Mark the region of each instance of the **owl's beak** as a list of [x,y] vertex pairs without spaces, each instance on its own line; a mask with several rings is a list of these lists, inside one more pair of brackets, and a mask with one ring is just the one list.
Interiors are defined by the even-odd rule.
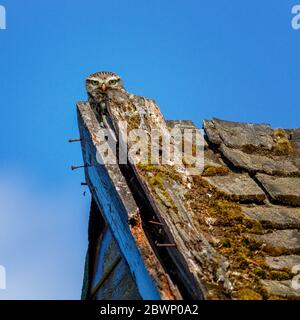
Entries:
[[101,87],[101,89],[104,93],[106,91],[107,87],[105,83],[103,83]]

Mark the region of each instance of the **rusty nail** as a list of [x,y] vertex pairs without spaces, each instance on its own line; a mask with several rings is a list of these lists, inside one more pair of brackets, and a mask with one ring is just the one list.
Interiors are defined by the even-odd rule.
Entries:
[[176,247],[176,244],[165,243],[167,244],[156,243],[156,246],[159,247]]
[[129,182],[130,182],[131,184],[134,179],[134,177],[132,177]]
[[71,169],[72,171],[82,168],[88,167],[86,166],[88,165],[77,166],[73,166],[72,164]]
[[157,225],[165,225],[163,223],[150,220],[149,223]]
[[76,142],[80,142],[83,140],[81,138],[78,138],[74,139],[69,139],[68,142],[71,143]]

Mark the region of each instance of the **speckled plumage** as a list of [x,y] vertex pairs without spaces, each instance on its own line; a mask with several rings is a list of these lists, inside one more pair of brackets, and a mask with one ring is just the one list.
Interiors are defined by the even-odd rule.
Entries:
[[115,91],[125,91],[122,79],[116,74],[112,72],[98,72],[93,74],[92,74],[86,78],[86,88],[88,95],[90,104],[97,117],[100,122],[102,122],[102,118],[104,113],[106,112],[109,94],[110,92]]

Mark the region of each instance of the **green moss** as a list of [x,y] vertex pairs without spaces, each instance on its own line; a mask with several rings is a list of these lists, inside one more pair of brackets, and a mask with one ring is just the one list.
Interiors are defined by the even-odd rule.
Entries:
[[273,295],[269,297],[268,300],[286,300],[284,298],[274,295]]
[[274,154],[280,156],[289,155],[293,153],[293,148],[291,143],[289,139],[289,136],[283,129],[279,128],[280,129],[276,129],[273,133],[273,138],[275,142],[275,143],[272,149]]
[[229,238],[224,238],[222,241],[222,246],[225,248],[231,248],[231,242]]
[[250,251],[256,251],[260,250],[262,246],[261,242],[257,241],[256,239],[245,236],[244,235],[242,242],[243,245],[247,246],[247,249],[248,247]]
[[248,257],[249,253],[245,253],[243,249],[245,248],[241,248],[241,250],[237,249],[239,250],[235,253],[236,255],[236,260],[238,269],[240,269],[244,270],[249,267],[249,261]]
[[243,221],[244,217],[241,208],[238,204],[221,199],[217,199],[213,204],[212,209],[216,211],[217,214],[223,218],[223,223],[232,225],[234,223],[240,223]]
[[160,189],[164,189],[163,178],[162,174],[158,173],[156,174],[149,179],[149,184],[153,186],[159,187]]
[[245,218],[244,219],[243,221],[246,226],[247,229],[249,229],[249,232],[256,234],[262,234],[263,232],[263,228],[260,222],[256,220],[253,220]]
[[244,289],[240,289],[237,294],[237,299],[242,300],[263,300],[263,299],[262,295],[255,291],[249,288],[242,288]]
[[276,280],[280,281],[292,279],[291,278],[294,276],[292,275],[288,272],[284,271],[273,270],[269,272],[269,278],[272,280]]
[[[147,163],[141,163],[137,165],[140,172],[148,182],[153,192],[157,194],[157,197],[163,205],[174,211],[178,210],[173,200],[168,191],[165,187],[165,181],[175,181],[182,184],[182,176],[178,173],[174,167],[167,165],[154,165]],[[157,193],[157,187],[160,190]],[[163,197],[165,199],[160,199]]]
[[[261,234],[263,229],[260,223],[245,216],[239,203],[234,202],[227,198],[200,176],[192,176],[192,187],[188,189],[185,195],[185,204],[192,214],[198,229],[218,241],[211,241],[213,246],[217,251],[228,259],[229,265],[229,277],[234,287],[233,297],[248,300],[268,299],[268,294],[260,282],[261,279],[286,278],[287,274],[282,270],[280,274],[272,272],[265,263],[265,253],[262,249],[262,243],[249,236],[249,233]],[[184,185],[182,175],[177,172],[174,167],[163,165],[152,165],[147,163],[137,165],[140,173],[144,176],[150,187],[157,196],[159,201],[172,212],[177,209],[168,191],[165,187],[167,182],[177,181],[180,184]],[[215,296],[222,296],[222,287],[218,285],[215,289]],[[213,228],[206,222],[208,217],[213,219]]]
[[128,120],[128,131],[130,131],[134,129],[138,129],[140,126],[141,120],[140,115],[136,112],[134,112],[130,117]]
[[293,148],[290,141],[286,138],[280,138],[273,147],[273,152],[277,155],[289,155],[293,153]]
[[274,129],[273,135],[272,135],[275,140],[278,140],[283,138],[288,139],[289,137],[289,136],[284,129],[280,128],[279,128],[275,130]]
[[262,279],[266,279],[267,275],[267,272],[262,268],[258,267],[253,269],[253,273],[259,278]]
[[[268,277],[268,269],[265,264],[263,259],[264,253],[261,247],[261,243],[248,235],[250,233],[262,233],[263,229],[260,223],[245,216],[239,203],[236,203],[226,198],[221,194],[205,180],[200,177],[193,177],[194,184],[191,190],[187,193],[186,198],[194,212],[198,212],[202,216],[206,211],[206,215],[215,219],[214,229],[205,229],[205,224],[200,225],[206,232],[212,235],[220,241],[214,244],[217,251],[228,259],[232,273],[230,273],[230,279],[234,285],[234,289],[238,291],[250,285],[252,289],[251,293],[257,294],[256,299],[267,299],[268,295],[264,290],[260,283],[260,279]],[[239,293],[248,300],[251,296],[249,291],[250,296],[243,292]],[[206,196],[211,193],[211,197]]]
[[[174,202],[169,193],[166,189],[164,183],[165,176],[160,172],[158,172],[150,177],[148,180],[149,185],[154,193],[155,193],[157,197],[163,205],[169,209],[173,209],[171,210],[176,211],[178,210],[174,203]],[[156,190],[159,189],[159,192]]]
[[156,172],[157,168],[157,167],[148,163],[138,163],[137,166],[141,171],[146,172]]
[[174,203],[174,202],[168,191],[165,187],[165,183],[163,182],[167,179],[171,179],[169,178],[173,176],[172,175],[167,173],[171,173],[165,169],[163,171],[161,166],[155,166],[147,164],[142,164],[138,165],[138,167],[143,173],[147,172],[152,174],[148,176],[146,176],[146,178],[151,189],[156,195],[157,199],[166,207],[169,209],[171,209],[176,212],[178,210]]
[[202,175],[205,176],[210,176],[223,175],[227,175],[229,173],[229,169],[227,167],[223,166],[218,166],[206,165],[204,168]]
[[182,181],[182,177],[173,167],[165,165],[164,168],[164,172],[167,176],[175,181],[179,182],[180,184]]
[[178,173],[174,167],[167,165],[154,165],[147,163],[141,163],[137,165],[138,169],[140,170],[142,174],[144,173],[161,174],[161,176],[166,177],[168,177],[180,183],[182,182],[182,176]]
[[[265,263],[264,257],[265,253],[263,252],[261,243],[247,234],[252,233],[262,233],[263,229],[260,223],[245,216],[239,203],[234,202],[227,198],[206,181],[200,177],[193,177],[193,188],[186,194],[186,198],[193,212],[198,212],[199,216],[206,215],[215,220],[213,229],[205,227],[205,223],[199,223],[201,229],[220,241],[213,243],[215,249],[222,255],[228,259],[230,267],[229,277],[234,287],[235,292],[232,296],[249,300],[254,295],[255,299],[268,299],[268,294],[260,283],[260,279],[267,278],[269,270]],[[252,289],[245,291],[241,290],[250,285]],[[207,197],[208,193],[212,196]]]

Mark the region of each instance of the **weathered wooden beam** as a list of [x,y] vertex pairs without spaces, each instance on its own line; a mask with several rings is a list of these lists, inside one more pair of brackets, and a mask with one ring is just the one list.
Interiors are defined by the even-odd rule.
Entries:
[[109,267],[108,269],[103,275],[92,291],[91,294],[92,297],[94,297],[97,292],[113,271],[119,263],[122,260],[120,256],[118,256]]
[[[121,254],[127,262],[140,294],[143,299],[180,299],[182,296],[161,265],[148,241],[143,229],[139,209],[123,176],[118,165],[108,165],[100,164],[97,160],[97,135],[101,129],[99,124],[95,116],[88,103],[78,103],[77,105],[79,126],[83,156],[85,164],[85,177],[93,197],[103,215],[103,216],[120,248]],[[130,224],[128,220],[134,220],[135,223]]]
[[[108,112],[116,134],[121,142],[126,141],[128,150],[135,146],[135,141],[127,138],[134,129],[140,129],[152,142],[152,134],[155,130],[163,142],[167,140],[167,144],[161,146],[157,143],[156,153],[161,151],[161,159],[166,161],[155,168],[155,164],[151,161],[138,166],[134,161],[130,161],[130,176],[135,178],[135,183],[138,187],[138,193],[144,196],[144,202],[147,202],[147,210],[141,212],[144,223],[154,220],[161,223],[160,229],[161,239],[155,239],[155,235],[151,234],[151,227],[149,234],[153,246],[158,243],[170,245],[158,248],[157,253],[165,268],[172,268],[172,279],[178,286],[185,299],[202,299],[208,298],[206,283],[212,283],[217,287],[220,283],[228,289],[230,284],[226,272],[226,265],[223,259],[210,244],[199,227],[194,217],[195,213],[191,209],[184,195],[191,188],[193,181],[189,175],[200,175],[204,160],[203,154],[204,144],[203,138],[191,121],[174,121],[168,125],[158,107],[153,100],[125,93],[116,95],[112,94],[108,104]],[[176,138],[182,141],[182,129],[192,129],[193,136],[189,136],[183,149],[187,146],[195,150],[197,166],[193,167],[186,166],[182,160],[181,147],[172,142],[172,133],[169,128],[176,128]],[[174,160],[169,159],[168,155],[163,156],[163,151],[173,146],[174,150]],[[152,144],[145,149],[153,151]],[[159,180],[156,186],[153,177]],[[132,160],[133,155],[129,153],[128,158]],[[168,170],[169,174],[163,174]]]

